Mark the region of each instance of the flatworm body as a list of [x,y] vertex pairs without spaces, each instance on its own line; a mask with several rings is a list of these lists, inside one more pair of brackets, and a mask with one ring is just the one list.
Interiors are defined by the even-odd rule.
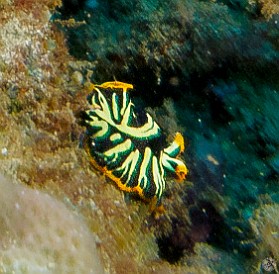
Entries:
[[155,199],[159,203],[165,188],[165,178],[167,174],[172,175],[180,181],[184,180],[187,173],[187,169],[185,165],[177,156],[184,151],[184,139],[180,133],[176,133],[174,140],[170,145],[166,146],[165,138],[160,127],[149,114],[143,111],[137,111],[128,94],[128,89],[134,89],[131,84],[116,81],[112,82],[107,82],[100,85],[92,85],[93,90],[87,99],[92,108],[86,111],[85,123],[87,128],[84,141],[84,146],[94,167],[99,170],[116,183],[121,190],[128,192],[136,192],[142,199],[149,200]]

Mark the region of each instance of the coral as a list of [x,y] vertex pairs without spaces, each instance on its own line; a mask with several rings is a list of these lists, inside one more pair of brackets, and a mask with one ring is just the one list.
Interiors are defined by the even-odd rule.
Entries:
[[[277,27],[273,22],[255,21],[250,18],[255,15],[246,8],[237,7],[246,1],[187,1],[175,0],[166,2],[142,0],[135,2],[133,8],[128,1],[111,1],[101,2],[97,8],[87,11],[87,16],[82,13],[76,16],[80,20],[85,20],[86,24],[77,29],[68,29],[70,52],[79,58],[93,61],[97,61],[96,71],[92,78],[93,82],[102,82],[110,78],[112,74],[116,79],[134,83],[135,87],[140,86],[146,90],[146,94],[137,94],[151,105],[162,103],[162,99],[168,96],[178,99],[177,88],[189,89],[181,84],[186,81],[194,81],[193,76],[202,79],[203,75],[207,75],[226,68],[240,67],[249,69],[251,63],[267,65],[271,68],[276,65],[277,55],[275,49],[277,45],[276,39],[269,37],[269,32]],[[81,37],[92,37],[85,41]],[[98,12],[98,16],[92,15]],[[175,85],[174,79],[178,79]],[[249,6],[247,2],[244,6]]]
[[248,268],[243,264],[239,263],[239,259],[240,259],[238,254],[228,253],[220,249],[216,249],[209,245],[204,243],[200,243],[195,246],[195,256],[185,256],[184,261],[189,266],[193,268],[198,267],[202,269],[207,269],[207,271],[213,271],[207,273],[224,273],[228,274],[231,273],[236,273],[243,274],[247,273]]
[[[1,1],[0,26],[0,171],[25,184],[30,185],[40,193],[43,188],[51,195],[75,205],[78,220],[85,218],[90,230],[99,237],[98,245],[105,269],[110,273],[212,273],[221,272],[224,263],[232,273],[241,273],[239,265],[250,263],[249,258],[254,250],[255,239],[263,236],[248,229],[254,208],[259,206],[259,196],[268,198],[270,203],[278,201],[278,113],[277,109],[278,101],[278,24],[273,20],[263,20],[256,7],[249,9],[245,0],[189,1],[175,0],[167,1],[136,0],[132,4],[128,1],[101,1],[67,21],[53,23],[53,9],[60,1],[15,1]],[[154,117],[167,134],[180,130],[187,138],[187,153],[191,167],[190,180],[194,180],[194,184],[168,184],[162,201],[167,212],[157,220],[153,219],[146,205],[128,197],[92,170],[80,145],[83,129],[77,122],[80,111],[87,110],[86,99],[88,88],[82,85],[90,80],[99,83],[112,77],[124,81],[133,82],[135,90],[133,101],[140,106],[158,106],[168,97],[173,97],[163,107],[155,111]],[[68,52],[65,37],[69,38],[70,52],[89,61],[75,60]],[[276,253],[267,243],[271,236],[261,243]],[[257,231],[266,231],[261,225],[256,224]],[[65,36],[60,30],[69,26]]]
[[273,15],[278,15],[279,13],[279,3],[275,0],[259,0],[260,5],[262,6],[261,11],[264,16],[269,19],[272,18]]
[[278,261],[279,257],[279,248],[278,250],[279,242],[278,234],[279,232],[279,223],[278,219],[279,205],[277,204],[263,204],[255,210],[251,219],[250,218],[250,223],[255,234],[257,239],[257,243],[256,248],[253,255],[256,259],[262,260],[267,257],[271,256]]
[[270,19],[275,15],[278,15],[279,13],[279,6],[278,1],[274,0],[251,0],[248,2],[252,5],[259,5],[260,9],[262,14],[265,18]]
[[[0,172],[15,179],[23,184],[30,185],[40,194],[43,188],[50,194],[39,195],[43,201],[45,196],[49,203],[54,200],[48,195],[55,196],[62,200],[69,200],[77,209],[77,220],[85,218],[91,233],[97,234],[99,241],[100,253],[105,269],[110,273],[123,273],[123,270],[131,269],[132,273],[148,273],[152,267],[154,262],[160,261],[155,237],[152,229],[147,223],[146,219],[150,214],[146,205],[128,200],[115,188],[91,170],[85,154],[79,147],[80,137],[84,129],[78,125],[75,115],[86,108],[86,96],[89,90],[83,87],[83,75],[90,74],[96,64],[88,62],[75,61],[68,53],[65,43],[65,37],[50,21],[51,14],[44,2],[31,4],[27,1],[17,1],[16,5],[6,6],[0,17],[1,53],[0,80],[1,84],[0,95],[0,120],[1,124],[0,145]],[[56,236],[57,227],[53,223],[53,228],[48,235],[50,240]],[[65,230],[65,237],[72,233],[69,226],[62,226]],[[6,197],[1,197],[1,205],[10,201],[5,201]],[[175,268],[166,263],[166,268],[171,269]],[[12,270],[12,264],[4,265]],[[29,215],[29,224],[32,225],[32,219]],[[54,246],[60,249],[58,241]],[[54,250],[49,250],[49,254],[53,254]],[[20,238],[25,245],[25,238]],[[24,36],[28,42],[24,43]],[[83,259],[81,254],[77,258]],[[55,267],[51,263],[48,267]],[[25,230],[27,236],[31,235]],[[14,29],[18,32],[15,36]],[[21,229],[15,225],[15,229]]]
[[[261,194],[268,193],[275,198],[278,191],[278,187],[276,183],[276,164],[274,167],[274,160],[277,156],[278,139],[277,134],[279,128],[277,122],[279,118],[278,112],[275,110],[278,103],[278,85],[272,73],[270,73],[268,83],[262,83],[259,77],[254,77],[253,81],[246,80],[245,84],[241,78],[234,81],[237,92],[225,95],[224,101],[227,106],[229,111],[233,118],[230,122],[230,133],[228,137],[229,142],[234,142],[234,146],[229,146],[227,142],[224,142],[223,146],[225,154],[230,153],[231,159],[237,159],[243,163],[243,168],[240,169],[236,167],[236,160],[233,160],[227,163],[227,168],[233,172],[230,177],[225,179],[228,183],[227,186],[231,197],[234,197],[233,200],[246,201],[246,207],[249,203],[256,204],[257,196]],[[238,178],[246,178],[242,183],[232,183],[240,180]]]
[[9,5],[13,4],[14,1],[12,0],[1,0],[0,3],[0,9],[2,9],[6,6],[10,6]]
[[[134,84],[136,99],[145,106],[160,106],[167,97],[172,97],[173,110],[169,104],[167,112],[164,105],[154,116],[161,127],[176,127],[177,121],[190,142],[187,150],[191,172],[189,177],[194,183],[191,189],[184,188],[181,200],[174,206],[172,202],[178,197],[166,191],[167,221],[160,219],[155,234],[159,243],[159,255],[167,261],[183,261],[184,252],[195,250],[198,241],[205,241],[230,253],[237,254],[236,261],[248,262],[254,247],[255,234],[251,231],[249,220],[255,207],[259,207],[259,195],[270,195],[270,200],[278,202],[278,113],[277,109],[278,101],[278,25],[275,14],[272,20],[264,20],[259,8],[266,6],[274,11],[276,2],[260,1],[250,7],[248,1],[227,0],[213,1],[161,1],[139,0],[134,2],[134,9],[130,1],[99,1],[99,6],[93,10],[87,10],[85,18],[81,12],[76,18],[84,20],[88,23],[78,29],[68,30],[70,51],[78,58],[96,61],[96,66],[91,78],[95,82],[102,82],[112,75],[118,80],[125,80]],[[268,16],[274,13],[270,11],[263,12]],[[82,37],[92,37],[85,41]],[[214,199],[211,193],[217,192]],[[179,207],[188,207],[184,211]],[[178,113],[175,117],[173,109]]]
[[70,210],[61,202],[41,191],[31,189],[11,182],[5,179],[1,174],[0,179],[1,194],[0,192],[0,227],[1,231],[0,244],[0,273],[7,273],[103,273],[103,268],[98,253],[96,245],[96,240],[93,235],[89,230],[83,220]]

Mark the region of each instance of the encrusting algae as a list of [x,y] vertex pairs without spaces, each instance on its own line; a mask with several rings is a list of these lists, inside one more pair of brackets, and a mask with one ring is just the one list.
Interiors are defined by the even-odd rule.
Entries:
[[88,101],[92,108],[86,111],[85,123],[87,128],[84,144],[85,149],[90,156],[90,160],[94,167],[102,172],[109,178],[114,181],[121,190],[128,192],[136,193],[143,199],[149,201],[154,201],[159,205],[166,186],[165,180],[166,174],[172,175],[179,181],[183,181],[188,171],[185,164],[181,160],[176,158],[184,151],[184,140],[182,135],[177,132],[173,141],[169,146],[165,147],[165,139],[161,129],[149,114],[136,109],[129,96],[127,89],[133,89],[133,85],[121,82],[115,81],[113,82],[106,82],[100,85],[92,85],[93,91],[88,97]]

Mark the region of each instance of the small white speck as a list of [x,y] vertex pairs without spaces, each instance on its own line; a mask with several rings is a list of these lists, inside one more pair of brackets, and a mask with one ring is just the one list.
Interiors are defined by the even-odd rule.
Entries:
[[7,156],[8,152],[8,149],[5,147],[1,149],[1,152],[3,156]]
[[226,174],[223,174],[223,178],[226,178]]
[[49,262],[47,265],[48,269],[54,269],[55,265],[55,263],[53,262]]
[[120,201],[116,200],[115,199],[114,204],[119,207],[120,205]]
[[279,23],[277,22],[279,21],[275,20],[275,24]]
[[100,238],[96,235],[94,236],[96,244],[101,244],[102,242]]
[[20,207],[21,206],[17,203],[15,203],[15,206],[18,211]]
[[198,122],[201,123],[201,119],[199,118],[198,117]]
[[95,203],[91,198],[89,201],[91,209],[95,211],[96,210],[98,209],[97,205]]

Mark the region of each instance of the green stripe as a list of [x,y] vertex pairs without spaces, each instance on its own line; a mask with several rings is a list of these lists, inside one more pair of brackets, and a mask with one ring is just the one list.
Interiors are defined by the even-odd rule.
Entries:
[[153,155],[152,164],[152,172],[154,181],[156,188],[156,195],[157,197],[161,197],[163,189],[163,186],[161,178],[161,174],[159,166],[158,159],[154,156]]
[[173,143],[168,147],[164,149],[164,152],[170,156],[171,157],[175,157],[180,153],[180,149],[179,145],[175,142],[171,142]]
[[125,182],[125,183],[128,187],[132,185],[134,182],[135,175],[138,164],[138,163],[140,160],[140,154],[138,150],[135,150],[130,153],[121,166],[115,170],[118,171],[122,172],[121,179],[125,177],[124,176],[126,177]]
[[[160,129],[158,125],[147,112],[147,122],[140,127],[129,127],[130,120],[134,117],[134,113],[131,107],[133,105],[131,101],[127,104],[127,101],[124,108],[124,101],[129,100],[126,93],[123,94],[123,106],[120,112],[121,115],[123,115],[123,118],[120,124],[116,124],[113,120],[113,114],[110,109],[106,99],[105,98],[98,89],[96,89],[98,93],[98,98],[100,102],[99,104],[96,100],[95,96],[92,97],[92,105],[99,105],[101,109],[94,109],[94,114],[98,116],[101,119],[107,121],[107,123],[114,127],[119,131],[133,137],[137,139],[154,138],[160,135]],[[117,112],[116,108],[113,112]]]

